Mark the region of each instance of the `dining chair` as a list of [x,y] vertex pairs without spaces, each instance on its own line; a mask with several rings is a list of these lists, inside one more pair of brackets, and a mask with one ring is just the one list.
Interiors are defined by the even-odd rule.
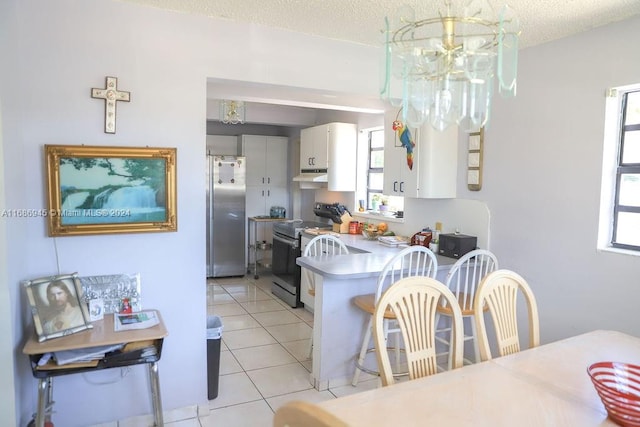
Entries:
[[277,409],[274,415],[273,422],[273,427],[348,427],[347,424],[332,414],[315,404],[303,401],[289,401]]
[[[310,256],[333,255],[348,254],[349,250],[345,244],[340,238],[330,234],[321,234],[311,239],[304,249],[302,256]],[[304,276],[303,281],[307,287],[307,291],[311,297],[315,298],[315,280],[316,274],[308,269],[304,268],[302,271]],[[309,358],[311,358],[313,349],[313,334],[312,336],[309,349]]]
[[[475,322],[473,318],[475,312],[474,301],[477,287],[482,279],[489,273],[498,269],[498,260],[492,252],[482,249],[477,249],[467,253],[457,260],[451,268],[445,279],[445,286],[450,289],[455,296],[462,313],[464,334],[463,342],[471,342],[473,349],[473,360],[464,358],[464,362],[470,364],[480,361],[479,349]],[[447,356],[447,368],[452,369],[452,361],[451,342],[448,338],[450,334],[451,314],[451,306],[443,299],[437,309],[438,314],[436,319],[437,333],[437,340],[446,346],[447,351],[441,352],[439,356]],[[468,327],[464,326],[466,321]]]
[[481,282],[476,293],[475,302],[476,313],[475,320],[481,361],[491,360],[492,356],[488,338],[484,315],[481,308],[486,304],[491,315],[493,322],[497,344],[497,349],[500,356],[516,353],[520,351],[520,342],[518,330],[517,303],[519,291],[521,292],[525,300],[528,312],[529,348],[537,347],[539,343],[539,319],[536,299],[526,280],[513,271],[502,269],[488,274]]
[[383,386],[393,385],[395,381],[391,366],[388,352],[379,350],[386,346],[386,334],[385,319],[388,311],[393,311],[404,341],[409,374],[411,380],[438,373],[436,353],[436,318],[438,302],[444,299],[450,305],[452,322],[451,333],[453,367],[458,368],[463,366],[463,327],[462,312],[456,301],[455,295],[442,283],[435,279],[428,277],[407,277],[396,282],[385,291],[379,301],[374,314],[374,334],[377,358]]
[[[403,249],[391,258],[385,265],[377,280],[376,293],[355,296],[352,300],[353,304],[367,315],[362,343],[355,365],[355,370],[352,382],[353,387],[357,385],[361,371],[374,375],[380,375],[379,371],[365,367],[364,363],[367,353],[374,352],[376,347],[371,347],[373,326],[373,315],[377,304],[382,294],[390,285],[403,278],[417,276],[436,277],[438,266],[436,255],[424,246],[414,245]],[[400,368],[400,339],[399,330],[393,322],[396,318],[393,312],[387,311],[385,315],[385,339],[391,333],[396,334],[395,347],[390,347],[386,349],[395,351],[396,367]],[[408,374],[405,372],[396,372],[398,376]]]

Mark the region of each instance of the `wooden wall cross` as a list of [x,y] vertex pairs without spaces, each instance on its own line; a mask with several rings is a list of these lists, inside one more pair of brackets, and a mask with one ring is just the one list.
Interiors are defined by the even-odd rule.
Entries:
[[130,92],[120,91],[117,88],[117,78],[113,77],[106,77],[106,89],[92,88],[92,98],[105,99],[105,133],[116,133],[116,102],[119,101],[130,102]]

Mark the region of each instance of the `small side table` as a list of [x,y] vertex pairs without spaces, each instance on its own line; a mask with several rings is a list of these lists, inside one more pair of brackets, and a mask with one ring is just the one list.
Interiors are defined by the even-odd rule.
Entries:
[[[102,321],[93,322],[93,328],[70,335],[41,342],[37,340],[35,333],[28,337],[23,349],[23,353],[29,356],[33,376],[38,379],[38,402],[35,423],[35,427],[44,427],[45,421],[50,421],[49,409],[53,402],[52,397],[52,389],[53,377],[59,376],[140,364],[147,364],[150,383],[150,393],[154,414],[154,421],[156,426],[163,426],[163,420],[158,365],[160,358],[164,339],[168,334],[159,311],[155,310],[161,323],[150,328],[144,329],[115,332],[113,314],[107,314]],[[51,360],[40,366],[38,363],[45,354],[61,351],[111,345],[126,344],[121,351],[114,352],[97,361],[72,363],[60,366]]]
[[[248,248],[250,254],[253,249],[254,258],[253,259],[253,265],[254,279],[259,279],[258,270],[258,266],[259,262],[257,257],[258,255],[258,250],[262,250],[267,248],[258,248],[262,244],[272,245],[270,244],[257,241],[258,223],[269,223],[290,221],[289,219],[283,218],[273,218],[269,216],[256,216],[248,218],[247,239],[249,243]],[[249,264],[248,272],[251,273],[251,267]],[[253,236],[251,233],[251,228],[253,228]]]

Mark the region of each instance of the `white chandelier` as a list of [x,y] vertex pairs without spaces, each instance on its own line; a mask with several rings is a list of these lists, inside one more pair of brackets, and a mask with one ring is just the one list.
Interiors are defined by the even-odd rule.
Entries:
[[243,124],[245,120],[245,107],[244,102],[240,101],[226,100],[222,100],[220,103],[220,122],[227,124]]
[[497,17],[487,0],[470,0],[457,15],[451,0],[444,0],[444,10],[439,10],[439,16],[425,19],[416,19],[414,10],[408,6],[401,7],[394,18],[385,17],[384,46],[384,63],[381,96],[397,107],[402,107],[403,121],[414,128],[428,122],[436,129],[443,130],[451,125],[458,125],[468,131],[474,131],[487,124],[489,119],[494,78],[497,78],[499,93],[504,96],[515,96],[516,88],[518,37],[520,33],[519,22],[512,9],[505,5]]

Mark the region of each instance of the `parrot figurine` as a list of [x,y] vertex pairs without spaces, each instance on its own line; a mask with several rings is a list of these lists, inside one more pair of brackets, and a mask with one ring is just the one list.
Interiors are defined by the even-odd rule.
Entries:
[[415,143],[409,130],[409,129],[404,126],[402,122],[397,120],[393,122],[393,129],[396,133],[403,147],[405,147],[407,151],[407,164],[410,170],[412,170],[413,164],[413,148],[415,147]]

